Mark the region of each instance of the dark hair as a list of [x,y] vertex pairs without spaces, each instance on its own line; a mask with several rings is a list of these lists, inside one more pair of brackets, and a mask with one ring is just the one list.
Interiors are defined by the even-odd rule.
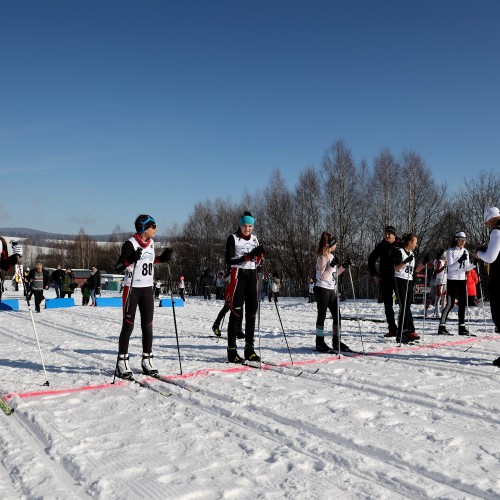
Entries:
[[324,231],[321,235],[321,236],[317,249],[317,255],[325,255],[325,247],[330,247],[336,244],[336,238],[330,233],[326,231]]
[[403,246],[407,246],[414,238],[418,238],[417,237],[414,233],[407,233],[402,236],[402,242]]

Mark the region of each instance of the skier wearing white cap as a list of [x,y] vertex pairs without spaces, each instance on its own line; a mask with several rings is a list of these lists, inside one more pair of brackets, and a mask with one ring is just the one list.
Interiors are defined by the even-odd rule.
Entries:
[[[473,255],[478,259],[482,260],[489,265],[489,295],[492,318],[497,332],[500,332],[500,236],[500,210],[496,207],[486,207],[484,213],[484,222],[490,231],[489,243],[481,249],[476,250]],[[500,367],[500,356],[492,362],[495,366]]]
[[466,234],[462,231],[455,233],[455,234],[450,246],[446,253],[446,257],[448,269],[447,284],[447,302],[440,319],[438,334],[445,335],[453,335],[446,329],[446,321],[449,313],[454,306],[457,299],[458,305],[459,335],[470,335],[465,324],[465,312],[467,304],[466,272],[475,267],[470,263],[468,251],[465,249],[466,239]]

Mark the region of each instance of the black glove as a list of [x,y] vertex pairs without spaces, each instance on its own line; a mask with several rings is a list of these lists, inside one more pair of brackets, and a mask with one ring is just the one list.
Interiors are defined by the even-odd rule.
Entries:
[[166,248],[162,253],[159,258],[160,262],[169,262],[171,259],[173,251],[169,248]]
[[463,264],[467,258],[467,253],[464,249],[464,251],[462,255],[458,260],[458,263]]
[[337,256],[334,256],[331,262],[330,261],[330,266],[333,267],[337,266],[339,264],[339,260]]
[[429,264],[430,260],[429,256],[427,253],[425,256],[424,254],[423,260],[423,264],[425,265]]
[[351,267],[352,263],[349,257],[348,257],[342,265],[345,268]]
[[253,258],[259,256],[263,256],[264,254],[264,249],[263,245],[260,245],[251,250],[249,254],[251,258]]
[[406,259],[403,260],[404,265],[405,264],[409,263],[413,261],[414,257],[413,255],[409,255]]
[[139,247],[133,252],[130,258],[130,263],[134,263],[141,259],[142,252],[142,248]]

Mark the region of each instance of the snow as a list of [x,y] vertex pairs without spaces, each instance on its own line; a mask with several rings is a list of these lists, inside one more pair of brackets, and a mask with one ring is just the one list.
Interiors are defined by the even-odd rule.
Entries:
[[[8,416],[0,412],[0,498],[190,499],[224,499],[437,498],[441,499],[500,498],[500,372],[491,362],[500,355],[500,335],[494,333],[487,302],[483,308],[470,308],[470,330],[479,336],[473,338],[436,336],[437,322],[430,319],[423,323],[422,306],[412,305],[419,334],[425,333],[419,345],[399,347],[393,339],[384,339],[383,305],[369,301],[343,302],[343,340],[353,348],[376,354],[349,358],[313,352],[316,306],[300,298],[281,298],[277,305],[295,364],[293,369],[274,303],[261,303],[260,318],[261,351],[265,360],[288,365],[288,369],[260,370],[226,364],[226,341],[211,338],[211,326],[223,302],[189,297],[184,307],[175,308],[183,373],[180,377],[172,308],[155,308],[155,362],[162,372],[187,385],[192,391],[149,378],[148,384],[165,395],[122,380],[111,386],[121,322],[120,308],[81,307],[48,309],[33,315],[50,384],[47,388],[29,311],[20,293],[9,291],[3,298],[20,297],[20,311],[0,311],[0,392],[16,412]],[[131,365],[139,378],[141,346],[138,323],[131,339]],[[457,333],[456,311],[451,313],[448,328]],[[75,294],[78,305],[82,295]],[[45,296],[54,297],[52,289]]]

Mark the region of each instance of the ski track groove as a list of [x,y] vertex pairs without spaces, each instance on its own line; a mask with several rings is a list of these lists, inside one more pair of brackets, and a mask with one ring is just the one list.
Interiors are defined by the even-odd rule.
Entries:
[[[262,431],[254,424],[256,412],[261,418],[270,419],[272,422],[261,422],[261,427],[265,427],[268,433],[273,434],[273,422],[286,425],[285,429],[293,428],[296,432],[293,437],[286,437],[286,430],[282,432],[283,443],[298,452],[313,457],[318,457],[318,453],[328,462],[335,462],[343,468],[347,474],[354,474],[365,482],[368,474],[364,471],[353,471],[353,461],[348,458],[342,456],[345,449],[363,456],[368,456],[373,460],[381,461],[385,464],[391,464],[398,471],[394,473],[388,471],[384,474],[385,482],[380,484],[381,474],[370,477],[374,484],[410,498],[415,497],[415,491],[419,491],[422,487],[422,479],[424,478],[436,483],[446,490],[452,488],[461,493],[466,493],[482,498],[498,498],[494,495],[472,485],[462,484],[451,486],[449,479],[446,475],[426,469],[394,456],[392,452],[386,449],[362,446],[355,443],[350,439],[346,439],[337,433],[326,430],[308,422],[298,421],[294,419],[277,414],[271,410],[252,404],[246,412],[248,416],[230,414],[232,418],[237,418],[246,426],[251,428],[257,433]],[[191,399],[201,399],[214,398],[223,403],[237,403],[236,400],[204,388],[202,392],[191,393],[187,396]],[[312,442],[311,436],[321,441],[327,438],[329,445],[335,444],[339,447],[339,451],[334,453],[326,450],[314,451],[315,446]],[[411,472],[412,476],[417,478],[413,482],[407,479],[409,487],[408,491],[402,491],[400,482],[394,483],[392,477],[401,477],[403,472]],[[398,449],[397,442],[405,438],[400,436],[393,440],[393,449]],[[227,417],[227,409],[217,406],[218,411]],[[207,405],[200,401],[199,405],[202,410],[206,411]],[[294,445],[294,441],[300,441],[300,446]],[[186,395],[181,392],[182,400],[186,399]],[[426,496],[426,492],[422,490],[422,497]],[[497,469],[500,475],[500,465]],[[336,454],[340,453],[340,460]]]
[[[426,489],[421,486],[422,477],[446,488],[454,488],[459,492],[484,498],[497,498],[490,493],[466,484],[451,485],[448,477],[442,474],[422,469],[394,456],[389,450],[383,449],[366,448],[333,432],[277,414],[265,408],[252,404],[245,408],[237,408],[242,414],[236,414],[227,408],[221,407],[219,403],[238,403],[234,399],[205,388],[201,389],[202,393],[187,393],[182,389],[168,386],[174,389],[173,395],[175,399],[197,410],[225,420],[259,436],[311,459],[316,463],[320,460],[341,466],[347,475],[355,474],[366,484],[367,493],[374,485],[409,498],[415,498],[415,492],[419,491],[424,498]],[[363,383],[343,382],[335,378],[334,383],[348,389],[354,389],[366,392],[367,386],[371,387],[369,394],[376,393],[380,396],[396,399],[409,404],[416,404],[426,408],[444,410],[461,417],[465,415],[472,420],[477,419],[479,415],[449,401],[441,404],[425,394],[415,391],[410,394],[402,393],[400,388],[363,381]],[[391,465],[397,472],[384,474],[384,484],[379,483],[381,475],[367,477],[367,472],[350,470],[352,459],[341,455],[345,449]],[[46,460],[57,464],[61,470],[54,480],[64,485],[67,481],[67,475],[74,480],[70,470],[50,457],[50,433],[46,437],[39,428],[27,421],[23,427],[44,450]],[[37,320],[44,326],[71,333],[84,338],[99,338],[115,345],[117,341],[99,335],[67,327],[61,327],[48,320]],[[336,444],[340,449],[340,458],[338,453],[320,449],[319,454],[311,443],[314,438]],[[304,372],[301,378],[326,383],[331,382],[335,375],[324,377],[324,371],[319,376]],[[407,487],[393,480],[409,470],[417,478],[414,483],[406,480]],[[275,430],[276,424],[287,424],[293,431],[293,436],[287,436],[284,431],[277,438]],[[134,485],[130,484],[131,489],[141,498],[145,493],[144,488],[136,489]],[[333,483],[329,484],[320,489],[325,494],[331,494]],[[56,351],[72,359],[81,356],[62,351]],[[150,491],[149,496],[153,498],[163,498]],[[408,360],[399,360],[414,365],[419,363]],[[489,423],[498,424],[498,420],[490,418]],[[95,363],[96,357],[88,353],[82,354],[91,357]],[[31,337],[24,341],[32,345]],[[19,341],[19,336],[8,336]],[[21,419],[26,420],[27,416],[21,414]],[[47,429],[52,428],[46,420]],[[258,425],[254,422],[258,414]],[[110,368],[106,366],[102,371]]]
[[[310,424],[301,422],[278,415],[271,411],[253,404],[248,410],[239,409],[246,415],[236,414],[214,402],[230,403],[237,404],[236,400],[204,388],[201,393],[185,393],[183,389],[168,385],[174,399],[218,418],[223,418],[232,424],[236,424],[257,435],[263,437],[314,460],[318,462],[318,452],[313,450],[317,444],[311,437],[321,440],[327,438],[329,443],[335,443],[340,449],[334,453],[324,450],[319,452],[321,460],[341,466],[347,475],[352,474],[365,482],[370,481],[379,487],[409,498],[422,488],[422,477],[450,489],[449,480],[445,475],[426,470],[421,467],[417,467],[406,461],[393,456],[391,451],[384,449],[367,448],[341,436],[337,433],[330,432]],[[345,449],[360,455],[388,464],[397,469],[397,472],[389,471],[384,475],[384,484],[380,483],[381,476],[378,474],[368,479],[366,472],[352,469],[352,459],[341,456]],[[282,436],[278,441],[276,437],[273,423],[290,425],[297,431],[293,437]],[[488,493],[469,485],[458,485],[455,490],[483,498],[489,498]],[[399,397],[400,393],[378,390],[379,394],[385,397],[396,398],[411,404],[422,404],[417,399]],[[400,477],[402,473],[410,471],[418,479],[414,482],[406,480],[407,486],[402,488],[401,483],[394,481],[393,477]],[[346,383],[336,380],[335,383],[351,389],[363,390],[363,385]],[[301,376],[317,383],[316,375],[305,374]],[[256,413],[261,420],[259,427],[254,424]],[[392,440],[393,449],[397,449],[398,440]],[[437,407],[425,403],[425,407],[430,409]],[[294,445],[295,440],[301,445]],[[331,493],[331,485],[327,488]],[[425,498],[425,490],[421,495]],[[454,413],[461,414],[457,409]],[[164,384],[160,380],[157,384]],[[197,400],[194,405],[192,400]],[[475,414],[470,418],[476,418]],[[261,434],[264,428],[265,434]]]
[[[82,485],[67,466],[66,456],[54,457],[51,453],[51,441],[37,424],[30,419],[28,414],[22,410],[18,410],[8,419],[2,419],[0,424],[3,428],[0,438],[2,445],[2,463],[5,468],[10,471],[10,477],[17,490],[21,490],[28,498],[38,498],[37,484],[28,484],[30,480],[23,480],[25,467],[33,474],[33,468],[43,468],[44,488],[50,494],[50,498],[65,500],[70,497],[77,498],[91,498]],[[2,438],[3,433],[16,436],[16,443],[21,450],[9,450]]]

